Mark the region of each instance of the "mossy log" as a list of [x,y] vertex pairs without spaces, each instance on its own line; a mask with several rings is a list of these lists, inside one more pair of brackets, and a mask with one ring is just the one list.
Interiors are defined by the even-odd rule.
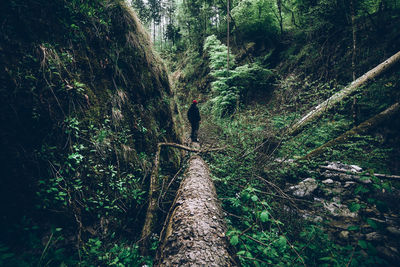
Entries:
[[289,129],[288,134],[290,135],[294,135],[298,133],[303,129],[305,125],[319,117],[324,113],[341,101],[355,92],[357,88],[369,81],[377,77],[388,69],[400,60],[400,51],[395,54],[354,81],[349,85],[320,104],[312,109],[309,113],[302,118]]
[[182,182],[168,216],[166,222],[161,238],[161,244],[157,254],[155,266],[235,266],[237,265],[231,257],[228,251],[228,243],[225,236],[226,227],[221,207],[217,197],[214,185],[210,177],[208,166],[200,156],[196,155],[189,159],[189,167]]
[[322,153],[329,147],[345,142],[349,138],[357,134],[363,134],[379,126],[382,122],[386,121],[391,118],[394,114],[398,113],[400,109],[399,103],[396,103],[391,106],[382,112],[357,126],[346,132],[340,136],[328,142],[312,151],[305,156],[299,160],[309,159],[318,155]]
[[148,255],[149,241],[149,235],[153,232],[155,224],[157,223],[157,215],[156,217],[157,209],[157,203],[159,195],[159,177],[158,179],[160,161],[160,157],[161,147],[166,146],[173,147],[185,150],[191,152],[201,153],[205,153],[215,151],[223,150],[225,148],[217,148],[202,150],[189,147],[180,144],[172,143],[159,143],[157,146],[157,151],[154,160],[153,167],[150,178],[150,183],[148,199],[148,205],[144,225],[142,229],[140,243],[141,255]]

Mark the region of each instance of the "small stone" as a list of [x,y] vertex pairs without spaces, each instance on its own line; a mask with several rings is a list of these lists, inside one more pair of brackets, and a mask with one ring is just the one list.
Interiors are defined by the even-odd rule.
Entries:
[[400,229],[396,228],[392,226],[390,226],[386,228],[387,231],[394,235],[395,235],[399,236],[400,234]]
[[380,234],[376,232],[370,232],[372,233],[368,233],[366,236],[366,240],[371,241],[379,241],[383,239],[383,236]]
[[332,184],[334,181],[331,179],[327,179],[321,182],[324,184]]
[[310,195],[317,189],[318,185],[315,179],[311,178],[307,178],[298,184],[298,185],[290,187],[290,190],[293,190],[293,195],[299,197],[305,197]]
[[379,223],[385,223],[385,221],[377,218],[369,218],[369,219]]
[[344,187],[346,188],[351,186],[355,184],[355,182],[351,181],[346,181]]
[[377,211],[371,208],[367,208],[363,211],[366,213],[372,215],[377,214]]
[[398,252],[393,252],[398,250],[396,249],[391,247],[387,248],[389,247],[378,246],[376,248],[379,253],[383,254],[387,257],[393,260],[398,260]]
[[347,240],[349,236],[349,232],[347,231],[342,231],[339,233],[339,237],[342,239]]
[[362,170],[362,168],[356,165],[350,165],[351,169],[356,172],[361,172]]

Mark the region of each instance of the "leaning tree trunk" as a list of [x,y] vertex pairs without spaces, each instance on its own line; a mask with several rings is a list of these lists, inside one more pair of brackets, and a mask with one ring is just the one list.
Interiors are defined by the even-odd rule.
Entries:
[[217,197],[213,183],[210,177],[209,170],[205,162],[200,156],[196,155],[189,160],[189,167],[182,182],[168,216],[166,222],[161,238],[162,238],[157,257],[155,266],[236,266],[235,262],[230,256],[228,252],[228,243],[225,236],[226,227],[221,207]]
[[360,77],[345,88],[332,96],[317,106],[311,111],[296,123],[292,127],[288,132],[289,135],[294,135],[298,133],[302,130],[305,125],[319,117],[325,112],[341,101],[355,92],[357,88],[364,84],[368,81],[377,77],[396,63],[400,60],[400,51]]
[[400,107],[399,103],[395,103],[387,109],[372,118],[371,118],[357,126],[346,132],[340,136],[328,142],[307,154],[306,156],[300,159],[309,159],[318,155],[326,151],[327,148],[345,141],[349,138],[358,134],[363,134],[379,126],[382,122],[386,121],[396,114],[400,111]]

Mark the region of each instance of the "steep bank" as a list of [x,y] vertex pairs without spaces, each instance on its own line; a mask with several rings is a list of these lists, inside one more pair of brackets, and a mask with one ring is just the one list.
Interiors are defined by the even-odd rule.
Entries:
[[[126,264],[137,261],[134,250],[128,250],[121,243],[123,238],[134,241],[140,231],[144,209],[151,161],[159,141],[179,142],[179,134],[176,129],[172,110],[176,110],[166,71],[161,61],[151,48],[149,38],[143,30],[134,13],[121,1],[101,0],[83,1],[44,1],[14,0],[1,2],[0,73],[0,105],[1,186],[1,224],[7,229],[0,242],[1,249],[12,256],[5,258],[4,264],[43,263],[48,257],[54,263],[68,262],[66,254],[85,263],[105,265],[116,259]],[[171,171],[179,164],[179,155],[171,153],[162,155]],[[117,249],[110,255],[102,257],[114,243]],[[30,253],[22,256],[15,255],[16,250]],[[127,256],[117,258],[118,252],[126,252]]]

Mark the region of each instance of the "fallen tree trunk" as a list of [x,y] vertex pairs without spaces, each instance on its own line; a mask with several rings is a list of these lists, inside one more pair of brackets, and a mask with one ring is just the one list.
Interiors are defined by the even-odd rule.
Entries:
[[311,111],[291,127],[288,132],[289,135],[294,135],[298,133],[302,130],[305,125],[319,117],[326,111],[327,111],[342,100],[349,96],[356,91],[357,88],[369,81],[377,77],[396,63],[400,60],[400,51],[391,57],[380,64],[360,77],[354,81],[349,85],[323,102],[317,106]]
[[209,170],[205,162],[200,156],[196,155],[189,160],[189,167],[182,182],[168,216],[161,237],[161,244],[157,254],[155,266],[235,266],[237,265],[228,253],[228,243],[225,236],[226,227],[222,210],[219,203],[213,183],[210,177]]
[[[345,173],[349,173],[353,175],[364,175],[364,172],[358,172],[350,171],[342,169],[334,168],[326,166],[319,166],[320,169],[324,169],[326,170],[338,172]],[[400,180],[400,176],[396,175],[389,175],[385,174],[373,173],[372,175],[378,178],[396,180]],[[369,174],[368,172],[367,174]]]
[[357,134],[363,134],[369,131],[378,126],[383,122],[389,119],[395,114],[399,112],[400,108],[399,103],[396,103],[391,106],[382,112],[357,126],[346,132],[340,136],[328,142],[312,151],[305,156],[299,160],[309,159],[318,155],[324,152],[327,148],[345,141],[349,138]]
[[154,160],[153,167],[150,178],[150,183],[148,199],[149,199],[144,225],[142,229],[140,243],[140,249],[142,255],[147,255],[149,246],[149,235],[153,232],[155,224],[157,223],[157,218],[156,214],[157,210],[157,203],[159,195],[159,181],[158,176],[159,170],[160,156],[161,148],[164,146],[168,146],[177,148],[192,152],[203,153],[222,150],[225,148],[217,148],[202,150],[197,149],[174,143],[159,143],[157,146],[157,151]]

